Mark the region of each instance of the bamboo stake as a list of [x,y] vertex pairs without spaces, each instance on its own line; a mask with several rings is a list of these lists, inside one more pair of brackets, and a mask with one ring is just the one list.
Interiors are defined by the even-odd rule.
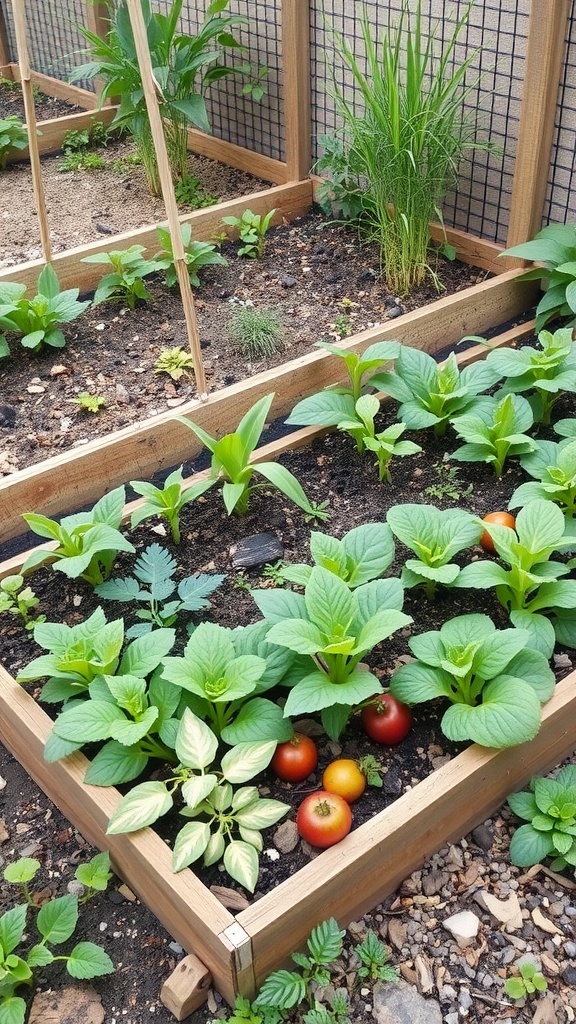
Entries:
[[13,11],[17,50],[28,135],[29,154],[32,174],[33,186],[39,223],[43,256],[46,263],[51,263],[51,247],[50,234],[47,216],[38,145],[37,126],[31,79],[26,32],[25,0],[12,0]]
[[185,315],[189,342],[194,361],[194,369],[198,396],[203,401],[207,399],[206,381],[199,337],[194,303],[181,235],[180,224],[167,152],[164,134],[149,51],[145,24],[141,6],[141,0],[127,0],[129,14],[143,86],[144,94],[157,160],[163,198],[166,209],[173,250],[175,267],[177,273]]

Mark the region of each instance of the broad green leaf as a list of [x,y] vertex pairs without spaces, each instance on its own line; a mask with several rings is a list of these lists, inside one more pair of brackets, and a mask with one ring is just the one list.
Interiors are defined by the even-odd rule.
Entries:
[[141,752],[138,746],[133,748],[127,747],[112,739],[95,755],[87,770],[84,779],[86,783],[97,786],[113,786],[132,781],[143,772],[148,762],[148,755]]
[[56,735],[65,740],[84,743],[107,739],[112,736],[111,727],[115,722],[126,721],[123,712],[114,704],[102,701],[90,700],[67,711],[63,711],[57,718],[53,728]]
[[0,1024],[24,1024],[27,1009],[26,1002],[20,997],[12,995],[2,995],[0,1006]]
[[314,566],[305,593],[305,600],[308,616],[313,623],[318,626],[320,630],[328,636],[334,636],[339,629],[346,631],[354,616],[355,606],[353,597],[345,582],[319,566]]
[[317,671],[305,677],[293,687],[289,692],[284,711],[286,717],[311,713],[329,707],[333,704],[357,705],[379,690],[379,683],[371,672],[356,669],[344,683],[336,684],[331,682],[324,673]]
[[89,979],[113,973],[115,969],[114,965],[108,954],[100,947],[90,942],[80,942],[74,946],[67,960],[66,967],[69,974],[73,977],[79,979]]
[[279,1010],[286,1010],[300,1004],[306,996],[306,987],[302,974],[282,969],[274,972],[266,978],[254,1002],[253,1006],[269,1006]]
[[280,622],[272,626],[268,634],[269,642],[287,647],[297,653],[304,655],[312,655],[325,649],[326,637],[315,624],[304,619],[292,619],[284,622]]
[[434,667],[416,662],[410,662],[399,667],[394,673],[390,682],[390,691],[398,700],[409,705],[425,702],[443,696],[449,699],[453,698],[453,677],[439,667]]
[[103,852],[94,856],[88,863],[79,865],[75,873],[77,879],[87,887],[100,891],[105,891],[112,874],[110,870],[110,857],[108,852]]
[[240,743],[224,754],[221,760],[221,769],[224,777],[229,783],[237,784],[249,781],[268,766],[273,756],[277,745],[275,741],[266,741],[263,742]]
[[292,738],[293,730],[291,723],[284,718],[282,709],[275,703],[264,698],[253,698],[242,706],[233,722],[222,730],[221,737],[226,744],[234,744],[270,740],[284,742]]
[[145,677],[157,668],[163,658],[168,655],[173,646],[175,638],[175,630],[167,628],[155,629],[152,633],[139,637],[128,646],[122,658],[118,671],[118,675],[129,675]]
[[517,829],[511,839],[509,850],[510,859],[513,864],[520,867],[526,867],[541,862],[555,851],[550,833],[537,832],[529,823]]
[[330,390],[326,390],[303,400],[296,405],[285,422],[291,425],[324,425],[329,426],[336,425],[346,418],[354,417],[354,401],[351,395],[341,394]]
[[255,830],[260,830],[268,827],[274,824],[290,810],[290,805],[275,800],[259,798],[255,801],[236,813],[235,819],[239,825]]
[[39,861],[33,858],[23,857],[4,867],[3,876],[5,880],[12,883],[21,884],[32,880],[35,876],[41,866]]
[[208,775],[194,776],[186,780],[182,786],[182,796],[186,804],[191,808],[195,808],[211,794],[218,782],[217,776],[212,774],[206,774]]
[[474,708],[463,704],[454,704],[445,713],[442,720],[442,728],[448,738],[457,742],[470,739],[488,748],[502,748],[514,746],[532,739],[537,733],[540,723],[540,703],[533,689],[520,681],[506,676],[500,676],[485,687],[482,692],[482,703]]
[[[12,953],[19,943],[26,928],[27,904],[23,904],[12,908],[4,913],[0,918],[0,945],[5,955]],[[13,880],[7,877],[5,870],[4,876],[8,882]]]
[[158,710],[153,707],[149,707],[139,721],[133,722],[126,719],[116,721],[111,724],[110,733],[111,738],[128,747],[130,747],[137,743],[142,739],[151,731],[158,718]]
[[520,818],[529,821],[538,813],[538,808],[533,793],[529,792],[519,792],[509,795],[507,802],[514,813]]
[[292,591],[280,589],[271,590],[252,590],[251,595],[261,613],[269,624],[283,623],[286,619],[307,619],[305,600],[303,596]]
[[210,824],[193,821],[185,825],[179,832],[174,843],[172,859],[172,871],[178,872],[197,860],[203,855],[207,848],[210,840]]
[[152,781],[143,783],[131,790],[123,799],[110,819],[107,830],[107,834],[118,834],[136,831],[150,825],[169,810],[173,804],[173,800],[164,783],[159,781]]
[[68,894],[49,901],[40,908],[36,921],[37,928],[45,942],[52,944],[58,944],[67,940],[74,932],[78,918],[78,901],[76,896]]
[[259,865],[258,854],[254,846],[241,840],[232,840],[225,849],[223,860],[224,866],[229,875],[251,892],[254,892],[258,877]]
[[209,727],[187,708],[183,712],[176,739],[176,753],[181,763],[188,767],[196,769],[204,769],[214,761],[218,747],[218,739]]
[[32,947],[27,956],[27,962],[29,967],[33,969],[39,967],[43,967],[48,965],[53,962],[54,956],[48,948],[41,943],[40,943]]

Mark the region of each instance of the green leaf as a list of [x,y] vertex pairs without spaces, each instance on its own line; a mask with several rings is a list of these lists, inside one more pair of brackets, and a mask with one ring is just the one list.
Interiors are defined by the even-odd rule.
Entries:
[[269,827],[274,824],[290,810],[290,805],[271,799],[259,798],[244,808],[236,812],[235,819],[238,824],[253,830],[260,830]]
[[115,972],[114,964],[106,952],[100,947],[90,942],[79,942],[72,950],[66,963],[67,972],[73,977],[79,979],[89,979],[106,975]]
[[190,768],[201,769],[205,768],[214,761],[218,747],[218,739],[209,727],[189,709],[185,708],[179,726],[176,741],[176,753],[181,763]]
[[24,1024],[27,1007],[25,1001],[21,997],[11,996],[1,996],[0,1011],[0,1024]]
[[123,745],[115,740],[111,740],[95,755],[86,772],[84,779],[86,783],[97,786],[113,786],[132,781],[140,775],[145,768],[149,760],[148,755],[141,752],[138,746],[131,748]]
[[118,675],[131,675],[144,678],[157,668],[164,657],[168,655],[173,646],[175,638],[175,629],[162,628],[155,630],[151,633],[136,639],[128,646],[122,658],[118,671]]
[[221,760],[221,769],[224,777],[229,783],[237,784],[247,782],[269,765],[277,745],[275,741],[263,742],[241,743],[225,753]]
[[292,738],[293,729],[289,721],[284,718],[282,709],[276,704],[264,698],[253,698],[242,706],[234,721],[223,729],[221,733],[222,740],[228,744],[235,744],[268,740],[283,742]]
[[169,810],[173,804],[173,800],[164,783],[159,781],[144,782],[133,789],[123,798],[118,807],[110,819],[107,830],[107,834],[118,834],[136,831],[150,825]]
[[303,1001],[306,995],[306,988],[304,980],[300,974],[283,969],[274,972],[266,978],[254,1002],[253,1006],[269,1006],[279,1010],[286,1010],[298,1005]]
[[311,396],[303,400],[296,405],[285,422],[290,425],[300,425],[304,426],[311,425],[336,425],[346,418],[353,418],[355,409],[354,401],[351,395],[338,393],[328,390]]
[[[354,616],[355,608],[354,600],[347,585],[332,573],[319,566],[314,566],[305,593],[305,602],[309,618],[324,633],[329,637],[337,633],[339,628],[346,629]],[[323,650],[321,646],[316,650]]]
[[194,821],[185,825],[179,832],[174,843],[172,862],[172,871],[178,872],[197,860],[203,855],[207,848],[210,838],[210,827],[208,823]]
[[508,799],[508,803],[513,812],[520,818],[529,821],[538,813],[538,808],[533,793],[529,792],[520,792],[509,795]]
[[110,857],[108,852],[103,852],[94,856],[88,863],[79,865],[75,873],[75,877],[84,885],[89,888],[100,891],[105,891],[112,874],[110,870]]
[[[0,918],[0,944],[5,956],[11,953],[17,947],[21,940],[26,927],[27,904],[23,904],[12,908],[4,913]],[[6,878],[6,871],[3,876]]]
[[541,862],[555,851],[551,834],[537,831],[529,824],[520,826],[515,832],[510,843],[509,854],[511,862],[516,866],[525,867]]
[[232,840],[225,849],[223,860],[224,866],[229,875],[251,892],[253,893],[258,879],[259,863],[258,854],[254,846],[241,840]]
[[195,808],[206,799],[215,788],[218,782],[217,776],[213,774],[205,774],[207,775],[194,776],[186,780],[182,786],[182,796],[186,804],[191,808]]
[[58,737],[71,742],[80,742],[84,743],[107,739],[112,736],[112,727],[115,722],[126,721],[123,712],[115,704],[105,701],[89,700],[61,713],[54,724],[54,732]]
[[328,964],[334,961],[341,955],[345,930],[340,929],[336,920],[332,917],[323,922],[312,930],[307,945],[316,964]]
[[68,894],[61,897],[56,898],[44,904],[39,910],[36,921],[37,928],[46,943],[57,944],[64,942],[73,934],[78,920],[78,902],[76,896]]
[[457,742],[468,739],[490,748],[502,748],[514,746],[532,739],[537,733],[540,723],[540,703],[533,689],[519,680],[504,675],[498,677],[485,686],[482,692],[482,703],[474,708],[463,704],[455,704],[446,711],[442,720],[442,728],[448,738]]
[[39,861],[33,858],[24,857],[26,858],[20,858],[16,861],[6,866],[3,873],[5,880],[12,883],[20,884],[25,883],[33,879],[41,866]]
[[321,710],[335,704],[356,706],[379,690],[378,680],[372,673],[356,669],[344,683],[333,684],[324,673],[317,671],[305,677],[290,690],[284,711],[286,718]]
[[43,967],[48,965],[53,962],[54,957],[50,950],[44,945],[41,943],[32,947],[27,956],[27,962],[29,967],[33,969],[39,967]]

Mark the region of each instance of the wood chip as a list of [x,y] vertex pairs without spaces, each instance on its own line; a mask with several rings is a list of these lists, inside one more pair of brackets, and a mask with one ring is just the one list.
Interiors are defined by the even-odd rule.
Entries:
[[540,909],[537,907],[532,910],[531,915],[535,925],[548,934],[562,934],[561,930],[548,918],[543,915]]
[[6,826],[4,819],[0,819],[0,844],[5,842],[9,837],[9,833]]
[[407,938],[407,925],[398,918],[392,917],[388,921],[388,940],[396,949],[400,950],[406,942]]
[[227,887],[215,885],[211,885],[210,890],[223,905],[228,909],[235,911],[240,911],[246,909],[249,905],[249,901],[240,893],[233,889]]
[[431,968],[430,962],[427,957],[422,954],[418,954],[415,958],[414,963],[417,979],[416,984],[420,994],[425,995],[431,992],[434,987],[434,980]]
[[137,902],[137,896],[133,892],[127,885],[123,883],[118,888],[118,892],[126,899],[131,902]]

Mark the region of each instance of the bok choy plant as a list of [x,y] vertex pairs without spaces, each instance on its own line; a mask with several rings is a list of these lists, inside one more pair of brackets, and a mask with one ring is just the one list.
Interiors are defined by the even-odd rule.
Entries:
[[387,521],[394,535],[417,556],[405,561],[401,576],[402,582],[406,587],[424,586],[428,597],[434,597],[438,585],[456,586],[463,569],[453,559],[456,554],[479,540],[484,527],[468,512],[458,509],[440,510],[433,506],[408,503],[394,506],[388,510]]

